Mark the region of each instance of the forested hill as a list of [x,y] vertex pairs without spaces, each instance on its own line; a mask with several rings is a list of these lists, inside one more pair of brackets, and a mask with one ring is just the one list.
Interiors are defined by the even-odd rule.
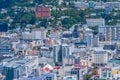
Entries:
[[16,5],[19,6],[34,6],[36,4],[49,4],[49,2],[54,1],[58,1],[56,0],[0,0],[0,9],[3,8],[9,8]]
[[[35,5],[35,3],[42,4],[50,4],[51,2],[55,2],[60,0],[0,0],[0,8],[7,8],[11,7],[15,5],[19,5],[23,6],[24,5],[28,5],[29,7],[30,3],[34,3],[31,5]],[[108,1],[119,1],[117,0],[100,0],[105,2]],[[76,0],[62,0],[65,1],[78,1]],[[91,0],[94,1],[101,1],[99,0]],[[90,0],[88,0],[88,1],[89,1]]]
[[[0,0],[0,23],[6,22],[11,25],[9,26],[19,26],[26,27],[26,25],[30,24],[35,25],[37,27],[43,27],[50,26],[55,27],[57,24],[58,26],[58,21],[62,22],[59,25],[61,25],[67,28],[70,28],[72,25],[77,24],[85,24],[87,18],[101,18],[105,19],[106,24],[109,25],[114,25],[119,21],[120,17],[120,12],[119,10],[113,11],[108,14],[108,11],[106,14],[106,10],[102,9],[94,9],[88,8],[84,10],[79,10],[75,9],[74,5],[75,4],[69,1],[78,1],[76,0],[63,0],[62,4],[60,5],[58,5],[59,0]],[[43,4],[43,6],[47,6],[50,7],[51,11],[51,13],[52,19],[40,18],[36,17],[35,14],[34,9],[36,5],[40,5],[38,4]],[[95,16],[91,16],[92,13],[94,13],[97,15]],[[90,1],[101,1],[99,0],[87,0]],[[69,17],[67,18],[62,19],[61,16],[63,17],[67,17],[65,16]],[[116,0],[108,0],[111,1],[118,1]],[[67,5],[68,1],[70,2],[69,5]],[[109,1],[107,0],[100,0],[103,1]]]
[[9,8],[16,5],[19,6],[30,6],[32,4],[33,6],[35,2],[40,3],[42,3],[42,0],[0,0],[0,8]]

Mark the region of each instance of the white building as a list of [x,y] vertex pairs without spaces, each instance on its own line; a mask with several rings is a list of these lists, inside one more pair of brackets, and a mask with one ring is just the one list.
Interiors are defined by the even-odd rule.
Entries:
[[100,2],[96,2],[95,5],[94,9],[105,9],[105,3],[101,1]]
[[62,52],[64,57],[66,57],[70,55],[72,55],[72,46],[67,44],[62,44]]
[[82,10],[86,9],[87,8],[87,4],[84,2],[83,2],[77,1],[79,2],[75,2],[75,9],[76,7],[79,11],[79,9]]
[[46,38],[46,34],[47,30],[43,28],[38,29],[40,28],[36,28],[32,30],[32,33],[34,37],[34,39],[45,39]]
[[93,53],[92,56],[92,60],[93,64],[98,65],[106,65],[108,61],[108,53],[105,51],[97,51]]
[[104,26],[105,24],[105,20],[101,18],[99,19],[86,19],[87,25],[90,26]]
[[41,39],[45,39],[46,37],[46,32],[48,32],[44,29],[36,29],[38,28],[34,29],[33,28],[32,32],[22,32],[22,39],[36,39],[40,40]]

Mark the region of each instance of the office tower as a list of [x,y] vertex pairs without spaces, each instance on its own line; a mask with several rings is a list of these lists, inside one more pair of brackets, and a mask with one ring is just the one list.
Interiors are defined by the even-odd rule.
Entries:
[[87,46],[92,46],[92,44],[93,34],[91,29],[87,28],[86,30],[85,28],[85,39],[87,43]]
[[63,60],[62,47],[61,45],[55,45],[53,48],[53,53],[54,59],[53,57],[54,63],[55,61],[58,65],[62,65],[63,64]]

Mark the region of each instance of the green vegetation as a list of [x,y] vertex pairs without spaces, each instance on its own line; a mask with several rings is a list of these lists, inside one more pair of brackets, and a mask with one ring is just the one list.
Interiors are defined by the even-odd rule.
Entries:
[[92,27],[88,27],[93,30],[93,34],[95,35],[98,34],[98,26],[90,26]]
[[[78,10],[74,8],[74,3],[70,2],[71,1],[76,1],[74,0],[64,0],[64,2],[60,5],[58,5],[58,0],[0,0],[0,7],[1,11],[0,16],[0,23],[3,22],[7,22],[12,26],[20,26],[24,27],[28,24],[35,25],[37,27],[45,27],[49,26],[54,27],[57,25],[64,26],[66,28],[70,28],[72,25],[77,24],[82,24],[86,23],[86,18],[101,18],[101,17],[105,19],[106,25],[115,25],[118,21],[120,18],[120,12],[115,10],[114,9],[111,13],[107,13],[105,10],[101,9],[88,9],[90,8],[83,10]],[[34,10],[35,6],[41,4],[45,6],[49,6],[51,9],[51,14],[52,18],[48,19],[38,18],[35,17],[35,13]],[[97,27],[89,27],[94,30],[93,34],[97,34],[98,30]],[[96,13],[96,16],[90,16],[91,13]],[[58,24],[58,21],[60,21],[60,24]],[[3,12],[2,14],[2,9],[4,9]],[[61,16],[63,17],[65,18],[61,18]],[[63,16],[67,16],[67,18],[65,17]],[[113,13],[116,12],[116,14]],[[68,3],[65,2],[67,1]]]
[[90,80],[92,76],[93,75],[86,75],[86,80]]

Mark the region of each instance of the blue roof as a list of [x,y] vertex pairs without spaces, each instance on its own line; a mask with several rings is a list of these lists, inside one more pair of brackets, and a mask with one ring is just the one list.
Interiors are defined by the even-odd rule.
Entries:
[[52,77],[53,79],[54,75],[53,73],[46,73],[40,78],[45,79],[47,77]]

